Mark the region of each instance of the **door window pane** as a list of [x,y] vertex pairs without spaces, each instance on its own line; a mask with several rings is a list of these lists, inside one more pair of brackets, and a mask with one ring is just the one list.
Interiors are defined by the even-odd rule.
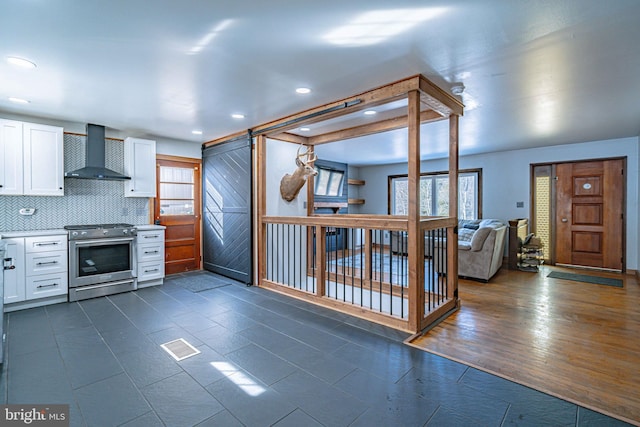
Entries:
[[194,215],[194,171],[190,168],[185,168],[160,166],[160,215]]

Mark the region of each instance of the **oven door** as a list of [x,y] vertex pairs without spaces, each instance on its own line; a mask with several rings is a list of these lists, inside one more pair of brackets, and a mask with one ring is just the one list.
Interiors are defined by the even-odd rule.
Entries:
[[76,287],[135,278],[136,264],[133,236],[123,238],[112,238],[69,241],[69,287]]

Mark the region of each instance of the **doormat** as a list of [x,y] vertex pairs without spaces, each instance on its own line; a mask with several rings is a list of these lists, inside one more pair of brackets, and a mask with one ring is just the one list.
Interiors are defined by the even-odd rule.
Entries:
[[603,277],[586,275],[563,272],[553,271],[546,276],[552,278],[568,280],[575,281],[618,287],[623,288],[623,281],[619,279]]
[[188,290],[195,293],[202,292],[208,290],[230,285],[230,283],[226,281],[215,278],[207,275],[204,275],[199,277],[183,277],[173,280],[172,283]]

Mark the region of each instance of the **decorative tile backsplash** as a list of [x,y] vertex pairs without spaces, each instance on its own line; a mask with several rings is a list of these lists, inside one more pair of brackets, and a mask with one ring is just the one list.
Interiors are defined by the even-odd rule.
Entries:
[[[149,204],[147,198],[124,198],[124,182],[65,178],[65,193],[64,197],[54,196],[0,196],[0,231],[18,231],[56,229],[69,225],[108,223],[130,223],[136,225],[149,223]],[[71,171],[83,167],[85,163],[85,136],[64,134],[64,159],[65,171]],[[105,151],[107,168],[122,173],[124,168],[124,145],[122,141],[106,139]],[[20,208],[36,208],[35,213],[31,216],[19,215]]]

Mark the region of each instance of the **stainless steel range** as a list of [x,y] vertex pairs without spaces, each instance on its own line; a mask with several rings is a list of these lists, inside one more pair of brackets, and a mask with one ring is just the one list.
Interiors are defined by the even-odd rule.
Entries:
[[136,289],[135,274],[136,270],[135,245],[136,230],[132,224],[97,224],[95,225],[73,225],[64,227],[69,233],[69,302],[128,291]]

